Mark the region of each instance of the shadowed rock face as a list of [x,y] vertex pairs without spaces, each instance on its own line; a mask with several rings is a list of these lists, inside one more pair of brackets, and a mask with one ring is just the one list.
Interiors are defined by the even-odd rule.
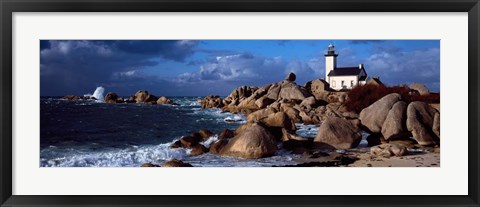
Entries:
[[219,154],[222,149],[227,145],[229,141],[224,139],[216,141],[212,144],[211,145],[209,149],[209,153],[215,154]]
[[408,134],[409,134],[406,128],[405,121],[406,123],[406,113],[407,105],[404,101],[400,101],[396,103],[395,103],[390,111],[389,111],[385,121],[383,124],[381,132],[385,140],[390,140],[399,139],[407,137],[408,139]]
[[184,163],[183,161],[175,159],[173,159],[163,164],[162,167],[193,167],[192,165],[188,163]]
[[117,103],[118,95],[115,93],[109,92],[109,94],[108,92],[104,98],[105,103],[109,103],[112,104]]
[[409,87],[409,88],[414,90],[418,92],[421,95],[429,95],[430,93],[428,89],[425,85],[418,83],[412,83]]
[[[439,138],[435,132],[433,131],[434,127],[434,122],[435,116],[438,112],[427,104],[423,102],[413,102],[408,105],[407,112],[407,119],[406,124],[407,128],[412,134],[415,140],[421,145],[432,145],[439,144]],[[438,118],[438,128],[439,126],[439,116]]]
[[408,151],[407,150],[405,146],[400,144],[393,144],[387,143],[389,144],[384,144],[375,146],[370,149],[370,153],[373,155],[385,157],[397,156],[401,156],[406,155]]
[[385,96],[371,105],[364,109],[360,113],[359,118],[363,126],[371,132],[374,133],[380,133],[383,125],[391,108],[392,108],[395,103],[401,100],[401,96],[397,93],[393,93]]
[[290,72],[286,77],[285,80],[292,81],[292,82],[296,80],[296,75],[294,73]]
[[348,149],[352,148],[357,147],[361,140],[361,134],[359,130],[355,127],[348,121],[344,119],[337,117],[328,117],[325,121],[320,127],[316,137],[315,136],[314,142],[321,144],[325,144],[325,145],[333,147],[337,149]]
[[221,150],[220,154],[224,156],[229,156],[245,158],[259,158],[272,156],[275,154],[277,146],[276,145],[276,140],[273,134],[268,131],[265,127],[257,123],[253,123],[245,129],[239,134],[230,140],[228,144]]

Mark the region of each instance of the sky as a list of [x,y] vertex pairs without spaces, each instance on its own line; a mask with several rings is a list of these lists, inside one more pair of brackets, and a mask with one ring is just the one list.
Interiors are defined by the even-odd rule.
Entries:
[[357,66],[363,63],[369,77],[377,76],[387,85],[409,84],[415,82],[424,83],[431,91],[440,92],[440,40],[434,40],[40,40],[40,88],[41,96],[55,96],[92,94],[98,85],[104,87],[107,92],[114,92],[122,96],[130,96],[139,90],[147,90],[156,96],[186,96],[227,95],[237,87],[244,85],[261,86],[283,80],[289,72],[294,72],[297,76],[296,84],[303,85],[308,81],[325,77],[325,54],[329,44],[334,44],[337,54],[337,67]]

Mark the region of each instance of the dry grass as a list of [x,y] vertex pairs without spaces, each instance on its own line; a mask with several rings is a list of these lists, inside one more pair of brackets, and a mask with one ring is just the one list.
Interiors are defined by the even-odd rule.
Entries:
[[394,86],[390,87],[379,85],[374,85],[368,84],[366,85],[358,85],[351,90],[347,94],[349,99],[344,103],[348,110],[357,112],[358,114],[363,109],[367,107],[386,95],[393,93],[397,93],[401,95],[403,101],[409,103],[413,101],[420,101],[430,103],[440,103],[440,93],[432,93],[426,96],[422,96],[412,91],[408,87],[398,86]]

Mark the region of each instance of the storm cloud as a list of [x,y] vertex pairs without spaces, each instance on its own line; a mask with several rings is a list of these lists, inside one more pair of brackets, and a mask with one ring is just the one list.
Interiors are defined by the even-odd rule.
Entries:
[[[40,45],[41,96],[59,96],[69,94],[79,95],[92,92],[98,85],[121,95],[130,95],[141,89],[152,91],[156,95],[178,96],[226,95],[240,85],[252,85],[259,86],[283,80],[286,74],[293,72],[297,74],[297,83],[302,85],[310,80],[325,77],[325,59],[323,55],[327,46],[331,41],[313,41],[296,44],[302,40],[282,41],[274,41],[266,46],[259,47],[258,45],[269,41],[236,41],[238,48],[223,41],[222,44],[212,41],[166,40],[41,40]],[[439,91],[440,83],[440,46],[404,48],[387,41],[358,40],[360,41],[337,41],[338,66],[356,66],[360,63],[364,64],[369,76],[380,76],[382,81],[389,85],[417,82],[424,83],[433,91]]]

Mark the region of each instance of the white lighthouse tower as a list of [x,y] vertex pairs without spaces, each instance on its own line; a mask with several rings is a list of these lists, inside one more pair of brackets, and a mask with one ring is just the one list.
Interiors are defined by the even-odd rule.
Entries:
[[338,54],[335,53],[335,48],[333,44],[331,44],[328,46],[328,50],[326,54],[325,55],[325,63],[326,65],[325,70],[326,68],[325,75],[325,80],[328,82],[330,82],[328,75],[330,72],[331,71],[335,69],[337,65],[337,61],[336,59],[338,55]]

